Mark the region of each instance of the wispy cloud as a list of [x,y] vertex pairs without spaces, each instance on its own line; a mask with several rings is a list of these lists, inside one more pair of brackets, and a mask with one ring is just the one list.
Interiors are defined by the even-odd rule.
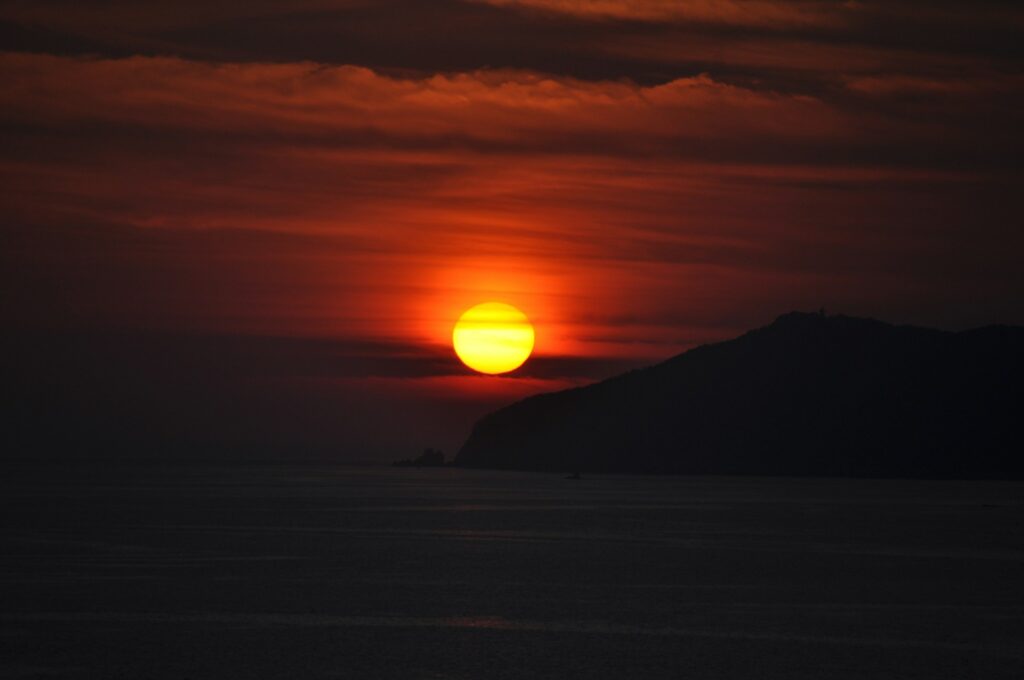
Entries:
[[583,17],[704,23],[746,27],[752,26],[783,29],[797,27],[817,27],[841,25],[857,12],[860,3],[843,1],[795,0],[784,1],[772,0],[476,0],[503,7],[531,8],[575,15]]
[[[739,304],[760,320],[786,306],[832,300],[869,307],[892,302],[887,289],[908,276],[923,290],[957,262],[979,277],[983,261],[1002,268],[1004,258],[989,247],[1015,215],[1014,175],[1006,169],[1020,149],[1015,137],[979,144],[1014,121],[1015,109],[998,110],[997,97],[1016,97],[1012,75],[971,82],[879,76],[846,79],[831,98],[731,85],[702,74],[658,85],[582,80],[517,70],[398,77],[352,66],[197,62],[175,58],[106,59],[5,53],[0,59],[4,123],[12,132],[0,171],[9,190],[3,200],[19,270],[30,278],[79,277],[71,288],[42,280],[36,304],[28,293],[12,315],[24,319],[47,315],[44,298],[73,311],[76,322],[114,323],[117,318],[227,329],[351,334],[446,343],[446,324],[481,295],[513,296],[549,326],[541,353],[630,356],[639,332],[657,340],[642,351],[649,357],[680,349],[678,321],[659,322],[686,307],[698,326],[719,326]],[[973,221],[981,195],[1002,215],[961,238],[961,225]],[[630,307],[649,321],[642,329],[594,321]],[[509,274],[498,281],[464,273],[476,262]],[[603,345],[578,339],[598,336],[619,339]],[[134,281],[128,292],[113,293],[123,279]]]

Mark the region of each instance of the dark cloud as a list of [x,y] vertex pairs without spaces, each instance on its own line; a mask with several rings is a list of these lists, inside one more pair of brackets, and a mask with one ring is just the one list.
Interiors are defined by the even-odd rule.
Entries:
[[[74,152],[98,155],[134,152],[166,164],[221,154],[210,167],[223,171],[230,154],[250,156],[299,146],[308,151],[362,149],[542,155],[569,154],[783,165],[872,166],[886,165],[938,169],[1011,169],[1022,152],[1022,76],[993,74],[939,78],[883,74],[843,76],[820,98],[731,85],[703,74],[645,88],[628,83],[580,81],[521,71],[484,71],[419,78],[391,77],[352,66],[328,67],[311,64],[213,64],[175,59],[95,60],[9,54],[0,61],[7,88],[4,114],[10,158]],[[375,177],[439,169],[422,164],[361,169],[340,180],[372,183]]]
[[[879,55],[887,72],[930,68],[920,55],[933,55],[931,70],[954,63],[950,75],[978,69],[980,59],[988,69],[1016,72],[1024,52],[1020,39],[1021,9],[1008,3],[830,2],[754,2],[678,3],[486,2],[392,0],[385,2],[276,2],[256,3],[185,3],[171,12],[161,3],[111,2],[87,12],[64,2],[10,3],[0,9],[9,26],[0,35],[5,49],[117,56],[128,54],[171,55],[217,61],[307,61],[329,64],[353,64],[412,73],[458,72],[490,68],[517,68],[589,79],[627,79],[650,84],[709,72],[722,79],[817,90],[837,73],[871,71]],[[817,51],[818,59],[786,58],[793,52]]]

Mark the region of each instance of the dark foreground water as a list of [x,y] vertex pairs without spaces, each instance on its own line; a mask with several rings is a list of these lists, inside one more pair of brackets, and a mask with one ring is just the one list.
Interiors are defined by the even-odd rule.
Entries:
[[596,477],[575,481],[544,475],[452,470],[364,469],[337,467],[136,468],[102,472],[61,467],[8,472],[1,483],[0,676],[52,678],[736,678],[1023,678],[1024,666],[1024,488],[1021,484],[713,478]]

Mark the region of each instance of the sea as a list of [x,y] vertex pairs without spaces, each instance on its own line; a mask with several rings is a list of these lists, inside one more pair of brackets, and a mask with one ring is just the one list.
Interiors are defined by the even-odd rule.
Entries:
[[326,465],[167,465],[58,464],[6,466],[0,488],[0,678],[306,679],[670,678],[675,679],[1024,678],[1024,484],[995,482],[584,475],[581,479],[535,473]]

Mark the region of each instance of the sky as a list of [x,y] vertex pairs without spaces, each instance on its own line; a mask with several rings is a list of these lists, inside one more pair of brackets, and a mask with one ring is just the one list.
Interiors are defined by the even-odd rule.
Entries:
[[[438,446],[452,456],[480,415],[523,396],[583,384],[665,359],[698,344],[727,339],[794,309],[827,311],[951,329],[1024,321],[1024,10],[1015,2],[735,0],[285,0],[156,2],[152,0],[0,0],[0,310],[5,328],[5,400],[13,455],[386,461]],[[508,377],[478,377],[459,363],[450,346],[451,326],[465,308],[491,299],[514,304],[536,324],[536,355]]]

